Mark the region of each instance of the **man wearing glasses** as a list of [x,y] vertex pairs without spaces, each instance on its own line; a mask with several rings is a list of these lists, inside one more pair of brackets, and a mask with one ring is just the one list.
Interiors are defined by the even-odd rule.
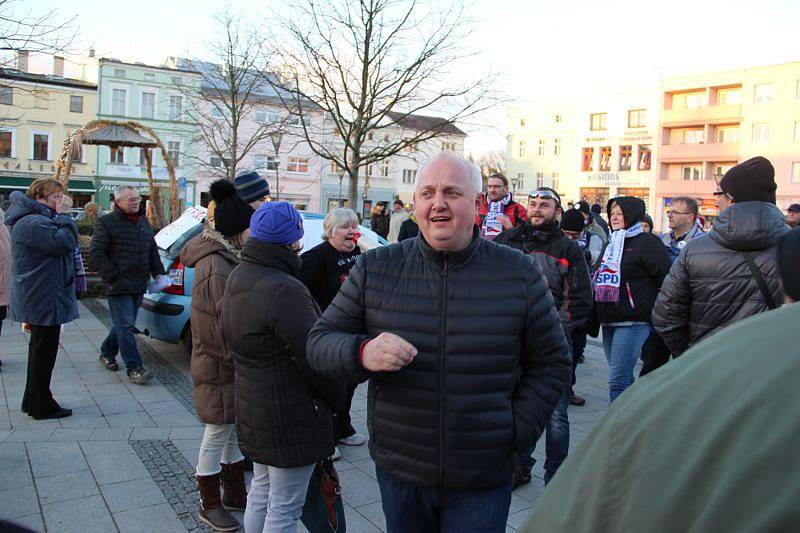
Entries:
[[664,233],[661,237],[662,241],[667,247],[673,262],[676,260],[680,252],[689,241],[705,233],[698,224],[699,207],[697,202],[694,198],[682,196],[672,199],[668,213],[669,225],[670,231]]
[[[528,221],[518,227],[506,230],[495,238],[494,243],[503,244],[529,255],[539,264],[546,279],[567,338],[571,338],[571,331],[581,326],[588,317],[593,305],[593,296],[588,266],[584,253],[578,244],[563,234],[560,227],[559,219],[562,214],[561,199],[557,192],[547,187],[542,187],[531,192],[528,197]],[[567,409],[571,401],[571,391],[567,389],[557,405],[546,427],[546,460],[544,468],[544,479],[547,484],[567,456],[569,447],[569,425]],[[514,488],[531,481],[531,472],[534,462],[531,456],[534,446],[529,449],[518,450],[518,462],[512,482]]]

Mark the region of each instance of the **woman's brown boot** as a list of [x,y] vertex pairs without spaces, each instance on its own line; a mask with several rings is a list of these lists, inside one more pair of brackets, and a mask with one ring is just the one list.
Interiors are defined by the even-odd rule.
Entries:
[[201,500],[201,508],[199,514],[200,520],[206,523],[215,530],[224,532],[237,531],[240,527],[239,523],[222,505],[220,495],[220,473],[210,475],[196,476],[200,492]]
[[227,509],[240,510],[245,510],[247,499],[247,494],[245,484],[245,461],[243,460],[238,462],[229,464],[222,464],[222,480],[223,492],[222,503]]

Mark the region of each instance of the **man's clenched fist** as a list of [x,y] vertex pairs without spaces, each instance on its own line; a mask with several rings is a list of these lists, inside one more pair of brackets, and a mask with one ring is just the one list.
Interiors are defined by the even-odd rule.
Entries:
[[417,349],[401,337],[391,333],[383,332],[365,345],[362,357],[362,363],[365,369],[375,372],[384,371],[398,371],[410,363],[417,354]]

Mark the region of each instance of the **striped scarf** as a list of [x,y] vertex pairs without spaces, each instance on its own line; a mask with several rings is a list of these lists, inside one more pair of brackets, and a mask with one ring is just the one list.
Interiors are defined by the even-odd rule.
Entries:
[[619,291],[621,280],[621,264],[624,251],[625,239],[642,233],[642,223],[639,222],[627,229],[613,231],[603,256],[601,264],[596,273],[594,279],[595,301],[600,302],[615,303],[619,302]]

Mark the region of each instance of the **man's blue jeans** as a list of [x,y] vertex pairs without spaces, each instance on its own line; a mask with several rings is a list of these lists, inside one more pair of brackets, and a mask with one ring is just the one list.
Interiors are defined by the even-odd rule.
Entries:
[[134,333],[137,314],[143,298],[143,294],[117,295],[107,297],[113,326],[108,335],[101,345],[101,355],[113,361],[116,357],[117,352],[120,352],[128,372],[142,366],[142,360],[138,350]]
[[612,324],[603,324],[602,328],[604,352],[609,365],[608,379],[610,403],[612,402],[634,382],[634,367],[642,352],[642,347],[650,334],[651,328],[648,323],[635,323],[627,326],[616,326]]
[[376,467],[377,479],[381,494],[383,511],[386,519],[387,533],[428,532],[460,533],[464,532],[505,533],[511,499],[511,476],[503,485],[488,489],[465,490],[424,487],[405,482]]
[[[557,404],[546,426],[546,459],[544,467],[544,480],[546,485],[569,454],[570,431],[568,415],[568,409],[571,392],[568,388]],[[534,447],[518,454],[518,464],[530,472],[535,464],[535,459],[531,456],[535,448],[535,442]]]

